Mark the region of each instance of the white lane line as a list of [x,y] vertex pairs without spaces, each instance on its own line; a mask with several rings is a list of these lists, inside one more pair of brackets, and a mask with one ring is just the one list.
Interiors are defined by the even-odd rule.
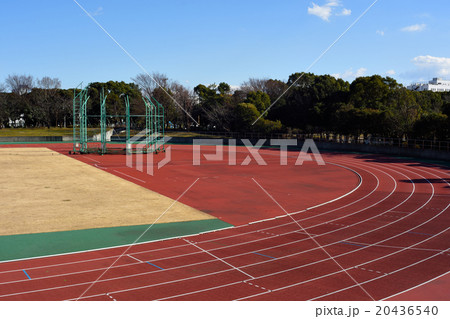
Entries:
[[92,158],[87,156],[83,156],[83,157],[88,159],[94,162],[99,163],[101,162],[94,159],[92,159]]
[[[129,257],[130,257],[130,258],[135,260],[139,262],[140,263],[145,263],[143,261],[128,254],[125,255]],[[133,265],[135,265],[134,263]]]
[[[201,278],[213,275],[225,273],[234,271],[232,270],[234,269],[228,268],[224,270],[191,277],[178,279],[165,282],[136,287],[126,289],[118,290],[113,292],[114,294],[118,294],[126,292],[138,290],[155,287],[163,285],[168,284],[176,283],[185,281],[190,280]],[[102,293],[98,294],[81,297],[80,299],[86,299],[103,295]],[[235,283],[239,283],[242,281],[236,281]],[[75,300],[75,298],[71,298],[73,299],[67,299],[70,300]],[[230,285],[233,284],[231,282]]]
[[114,301],[118,301],[109,294],[111,293],[106,293],[106,297],[107,296]]
[[393,210],[389,212],[393,213],[406,214],[410,214],[410,212],[397,211]]
[[[195,291],[195,294],[204,292],[218,289],[235,285],[242,284],[248,284],[248,285],[256,287],[266,291],[266,292],[270,292],[270,290],[265,288],[261,286],[255,285],[247,281],[241,281],[239,282],[234,282],[213,287],[203,289]],[[172,299],[189,295],[190,295],[194,294],[190,292],[186,293],[184,293],[167,297],[157,299],[154,301],[159,301]]]
[[[222,288],[238,284],[239,283],[243,283],[242,281],[238,282],[233,282],[226,284],[225,284],[218,286],[207,288],[195,291],[198,293],[204,292],[220,288]],[[167,297],[156,299],[154,300],[157,301],[161,301],[176,298],[188,295],[190,295],[190,293],[181,293],[183,294],[174,295]]]
[[238,268],[231,264],[218,257],[206,250],[200,247],[194,243],[185,239],[184,239],[186,242],[192,245],[203,252],[211,256],[217,260],[222,261],[220,262],[224,263],[230,267],[253,279],[254,279],[254,277]]
[[142,183],[146,183],[146,181],[140,179],[127,174],[119,171],[117,170],[112,170],[115,172],[119,174],[123,175],[127,177],[138,181]]
[[362,270],[376,273],[381,274],[388,275],[388,273],[386,273],[379,271],[371,269],[367,269],[369,268],[355,266],[355,267],[353,268]]
[[379,300],[383,301],[394,297],[402,294],[415,289],[421,286],[425,285],[442,277],[446,276],[450,274],[450,271],[448,271],[448,272],[424,282],[415,286],[402,291]]
[[107,170],[107,168],[105,167],[103,167],[97,164],[94,164],[94,166],[98,168],[103,170]]
[[[383,245],[372,245],[372,247],[388,248],[395,249],[403,249],[410,250],[421,251],[440,252],[442,253],[446,250],[441,249],[421,248],[411,248],[408,246],[403,246]],[[372,244],[369,243],[353,241],[347,241],[350,243],[367,246]]]

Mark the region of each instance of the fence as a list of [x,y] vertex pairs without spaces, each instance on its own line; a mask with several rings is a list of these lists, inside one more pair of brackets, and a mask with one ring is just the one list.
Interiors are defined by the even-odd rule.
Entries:
[[344,144],[355,144],[402,148],[409,149],[417,149],[428,150],[445,151],[450,152],[450,141],[429,140],[415,139],[399,138],[371,137],[367,138],[342,135],[330,134],[300,134],[278,133],[267,134],[254,132],[226,132],[204,131],[195,131],[194,134],[212,136],[220,138],[243,139],[293,139],[302,140],[310,138],[314,139],[317,142],[322,142]]

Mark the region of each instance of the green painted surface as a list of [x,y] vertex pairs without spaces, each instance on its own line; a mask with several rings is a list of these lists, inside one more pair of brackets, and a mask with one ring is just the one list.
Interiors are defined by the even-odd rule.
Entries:
[[[60,232],[3,236],[0,236],[0,261],[59,254],[121,245],[132,244],[150,225],[139,225],[137,226],[132,226],[92,229]],[[206,231],[220,229],[233,226],[218,219],[159,224],[153,225],[138,242],[144,242],[173,237],[195,234]]]

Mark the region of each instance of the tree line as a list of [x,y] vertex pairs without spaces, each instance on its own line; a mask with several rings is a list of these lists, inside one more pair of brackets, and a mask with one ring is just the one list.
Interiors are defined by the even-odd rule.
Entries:
[[[282,132],[297,133],[325,133],[336,134],[434,139],[450,139],[450,94],[427,91],[419,92],[408,90],[393,78],[376,75],[356,78],[352,83],[326,75],[317,75],[310,73],[293,73],[287,81],[251,78],[234,91],[226,82],[211,85],[200,84],[190,89],[160,73],[139,74],[129,83],[112,81],[90,83],[89,88],[88,114],[100,114],[99,92],[103,88],[107,94],[107,115],[125,115],[125,106],[122,98],[124,94],[130,96],[132,114],[146,114],[142,96],[152,96],[165,107],[165,127],[181,130],[248,131],[268,133]],[[0,90],[0,128],[8,126],[10,119],[23,118],[27,127],[71,126],[72,121],[72,104],[74,89],[61,89],[60,79],[47,77],[39,79],[24,75],[9,75]],[[98,125],[98,119],[92,118],[89,125]],[[120,126],[121,118],[109,121]]]

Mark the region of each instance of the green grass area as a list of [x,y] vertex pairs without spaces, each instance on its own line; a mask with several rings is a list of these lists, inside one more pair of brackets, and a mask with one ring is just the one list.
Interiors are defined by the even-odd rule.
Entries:
[[166,132],[166,136],[175,137],[197,137],[216,138],[226,138],[225,136],[213,135],[197,133],[198,132],[185,132],[187,131],[180,132],[176,131],[178,132],[167,131],[169,132]]
[[[53,127],[49,129],[47,128],[6,128],[0,129],[0,137],[20,137],[24,136],[28,137],[35,136],[73,136],[73,128],[61,128]],[[100,133],[100,128],[88,128],[88,136],[92,136],[92,135]]]
[[132,244],[138,238],[142,235],[138,243],[188,235],[230,227],[233,226],[218,219],[205,220],[156,224],[151,227],[147,225],[116,227],[93,229],[80,230],[46,233],[0,236],[0,261],[10,260],[75,252],[87,250],[105,248],[115,246]]
[[[0,137],[13,137],[24,136],[28,137],[41,136],[73,136],[73,128],[63,128],[53,127],[49,129],[47,128],[6,128],[0,129]],[[176,137],[194,137],[217,138],[226,138],[219,136],[205,134],[201,134],[194,132],[174,132],[170,131],[165,133],[167,136]],[[96,134],[100,133],[100,128],[88,128],[88,136],[92,136]],[[136,130],[132,130],[131,133],[132,136],[140,132],[141,131]],[[126,136],[125,131],[118,136]]]

